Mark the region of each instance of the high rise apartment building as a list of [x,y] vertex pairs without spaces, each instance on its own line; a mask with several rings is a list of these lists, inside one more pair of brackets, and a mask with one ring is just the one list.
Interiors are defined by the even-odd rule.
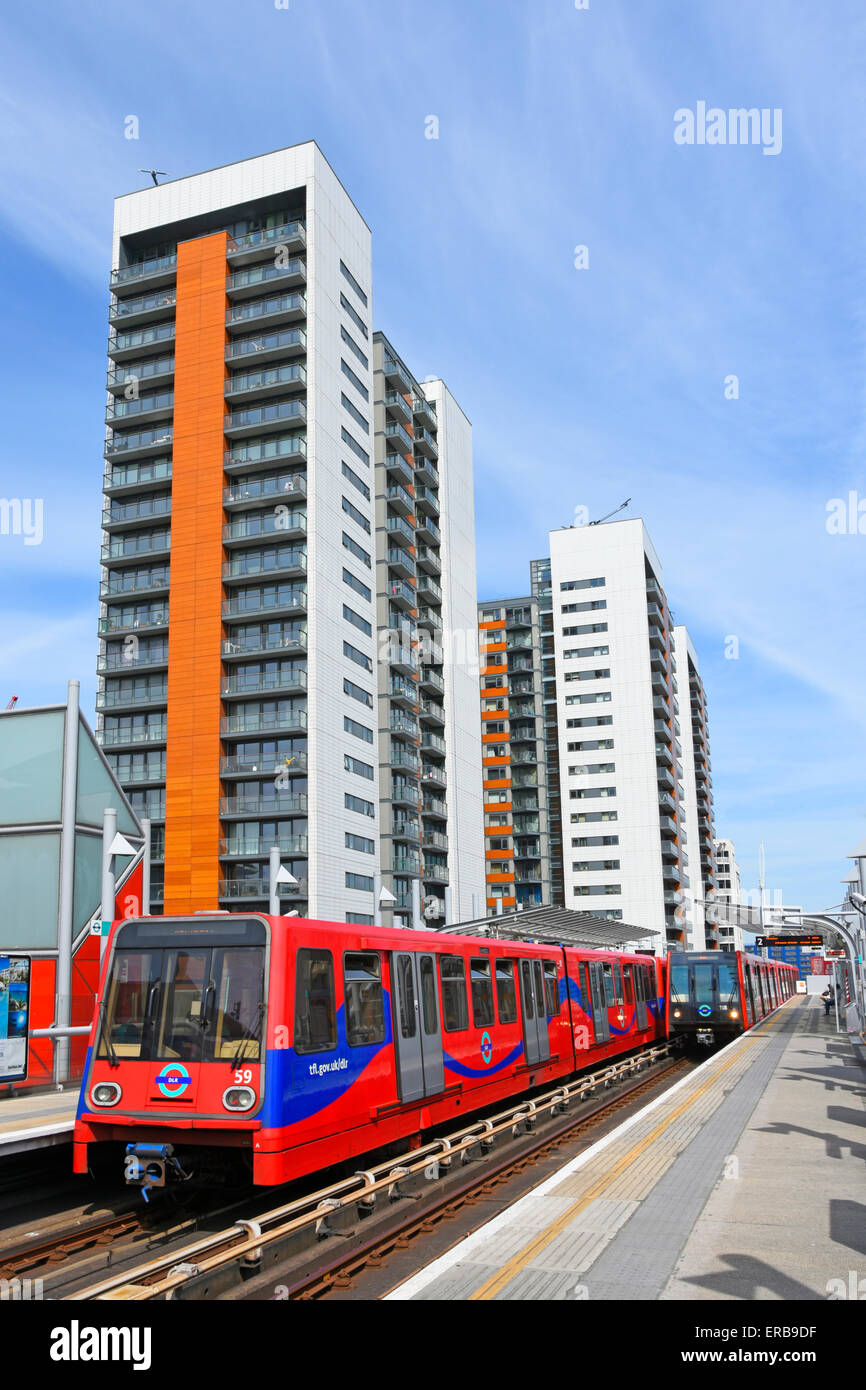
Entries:
[[[137,811],[154,821],[153,908],[178,913],[202,908],[263,909],[268,905],[268,850],[275,843],[294,880],[283,901],[308,916],[373,922],[376,875],[394,870],[389,776],[383,783],[381,720],[386,717],[379,632],[389,549],[400,549],[390,518],[407,519],[414,553],[419,533],[414,509],[403,517],[386,490],[401,483],[374,436],[381,423],[372,325],[371,232],[317,146],[311,142],[127,195],[116,201],[111,301],[98,704],[102,745]],[[409,487],[431,485],[437,445],[430,419],[442,400],[450,422],[453,402],[439,382],[411,401],[410,445],[400,456]],[[466,849],[462,859],[450,852],[444,862],[465,898],[473,871],[481,884],[480,816],[475,836],[442,814],[437,833]],[[438,463],[449,480],[446,497],[472,495],[471,438],[458,436],[453,458]],[[447,700],[441,736],[453,756],[480,755],[477,726],[450,730]],[[474,581],[474,540],[457,519],[460,596]],[[441,860],[431,857],[425,886],[445,888]],[[448,550],[442,544],[438,587],[449,591]]]
[[739,915],[736,910],[741,904],[741,879],[733,842],[728,839],[715,839],[714,844],[715,885],[714,904],[718,911],[718,942],[720,949],[735,950],[744,950],[745,941],[742,926],[735,920]]
[[[532,599],[537,612],[542,693],[542,734],[537,780],[545,786],[549,820],[550,901],[655,930],[670,948],[716,945],[714,928],[706,929],[703,905],[713,885],[712,806],[705,700],[695,652],[685,628],[675,628],[664,592],[660,562],[640,519],[551,532],[549,557],[532,562]],[[482,615],[504,605],[482,603]],[[482,704],[493,697],[494,690],[482,688]],[[502,749],[513,769],[514,747]]]
[[551,903],[549,824],[543,699],[541,673],[541,639],[538,604],[531,596],[478,605],[481,664],[481,703],[486,879],[487,912]]

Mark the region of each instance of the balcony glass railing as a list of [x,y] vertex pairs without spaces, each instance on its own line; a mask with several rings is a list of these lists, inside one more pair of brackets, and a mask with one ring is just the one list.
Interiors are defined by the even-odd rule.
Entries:
[[280,536],[292,531],[305,531],[307,523],[306,511],[297,508],[291,508],[284,514],[280,512],[259,513],[240,516],[223,527],[223,537],[224,541],[267,536]]
[[305,473],[253,477],[242,483],[238,482],[224,489],[223,500],[225,505],[241,503],[274,497],[283,498],[295,495],[306,496],[307,477]]
[[134,614],[122,608],[115,609],[99,620],[99,631],[101,635],[107,635],[131,632],[154,626],[167,626],[169,619],[168,603],[139,607]]
[[[222,901],[244,900],[267,901],[269,897],[269,881],[262,878],[251,879],[219,880],[218,897]],[[307,894],[307,879],[304,878],[294,884],[281,882],[277,886],[278,898],[303,899]]]
[[304,668],[296,664],[287,663],[278,671],[264,671],[238,674],[224,678],[221,684],[221,691],[224,696],[240,694],[253,696],[264,692],[305,690],[307,686],[307,674]]
[[306,228],[304,222],[295,220],[272,227],[249,232],[229,239],[228,246],[228,255],[258,247],[273,247],[282,242],[298,240],[306,244]]
[[386,494],[387,500],[392,503],[401,503],[406,506],[410,512],[414,512],[415,507],[414,500],[407,490],[403,487],[399,485],[390,485],[387,489]]
[[231,291],[269,283],[276,280],[299,277],[306,278],[306,267],[303,259],[292,257],[286,260],[285,264],[265,264],[234,272],[227,277],[227,288]]
[[236,756],[228,756],[220,758],[220,776],[263,776],[274,778],[278,775],[303,774],[307,769],[307,753],[301,749],[288,755],[273,753],[266,754],[261,752],[240,757]]
[[176,335],[176,326],[174,320],[170,322],[147,325],[135,330],[128,330],[114,334],[109,337],[108,346],[109,356],[114,352],[126,351],[140,347],[145,347],[157,342],[167,342],[173,340]]
[[225,816],[240,815],[263,816],[272,816],[288,814],[303,814],[308,811],[307,794],[294,794],[290,792],[281,792],[268,795],[248,795],[221,797],[220,802],[220,815]]
[[271,368],[264,368],[254,372],[244,372],[232,376],[227,386],[227,394],[236,394],[254,390],[274,388],[284,385],[304,385],[306,381],[306,367],[298,362]]
[[172,479],[172,462],[170,457],[123,464],[115,464],[105,470],[103,484],[106,489],[125,486],[143,485]]
[[127,386],[157,376],[173,374],[175,366],[175,359],[173,355],[151,359],[117,368],[110,372],[108,376],[108,386]]
[[224,717],[221,721],[221,733],[228,736],[265,732],[301,730],[307,727],[307,713],[303,710],[290,710],[288,711],[253,711]]
[[295,352],[306,350],[306,334],[304,330],[295,328],[273,330],[250,337],[239,337],[226,345],[226,361],[240,358],[253,357],[266,353],[277,354],[280,350]]
[[113,269],[111,275],[111,285],[128,284],[155,274],[175,272],[177,264],[177,254],[171,254],[165,256],[143,260],[130,265]]
[[232,657],[250,653],[267,652],[277,652],[299,648],[306,649],[307,643],[307,631],[303,628],[296,628],[278,632],[264,632],[224,640],[222,644],[222,655]]
[[124,419],[157,410],[173,409],[174,395],[172,390],[161,392],[150,392],[133,399],[117,398],[112,398],[107,414],[108,420]]
[[385,437],[404,454],[411,454],[413,449],[413,440],[405,428],[397,422],[386,420],[385,425]]
[[282,589],[275,592],[251,593],[224,601],[222,605],[222,615],[226,617],[249,615],[254,616],[259,613],[292,610],[305,610],[307,605],[307,589]]
[[273,458],[306,457],[307,445],[306,435],[298,434],[265,436],[260,439],[246,440],[235,444],[225,455],[224,461],[227,467],[232,467],[244,462],[258,462]]
[[263,857],[268,855],[271,847],[275,845],[280,849],[282,855],[306,855],[308,851],[308,837],[303,835],[295,836],[248,836],[238,837],[230,836],[220,841],[220,857]]
[[306,295],[297,293],[271,296],[263,299],[239,303],[232,306],[226,314],[226,325],[235,326],[260,319],[286,313],[296,313],[302,315],[306,313]]
[[233,412],[226,417],[225,424],[226,430],[247,426],[253,427],[275,422],[296,423],[303,424],[307,419],[306,402],[293,400],[259,406],[252,406]]
[[113,501],[103,513],[103,525],[144,518],[161,517],[171,515],[171,496],[146,496],[138,500],[127,502]]
[[386,527],[388,531],[397,536],[405,538],[408,544],[414,544],[415,537],[414,529],[401,517],[397,516],[390,516],[386,518]]
[[171,444],[173,436],[173,428],[169,425],[163,425],[148,430],[138,431],[127,434],[115,434],[106,439],[105,454],[109,456],[129,450],[143,449]]
[[120,745],[156,742],[164,742],[166,739],[167,723],[161,722],[155,724],[131,726],[123,728],[111,728],[103,729],[100,740],[103,747],[112,747]]
[[176,302],[176,291],[172,288],[167,288],[148,294],[122,299],[114,299],[110,306],[110,317],[115,318],[131,317],[140,313],[173,308]]
[[170,574],[168,566],[159,566],[149,570],[139,571],[131,570],[108,580],[100,586],[100,597],[105,598],[168,587]]
[[155,533],[129,533],[114,537],[109,544],[102,547],[101,556],[103,560],[119,560],[126,557],[169,550],[170,546],[170,534],[167,530]]

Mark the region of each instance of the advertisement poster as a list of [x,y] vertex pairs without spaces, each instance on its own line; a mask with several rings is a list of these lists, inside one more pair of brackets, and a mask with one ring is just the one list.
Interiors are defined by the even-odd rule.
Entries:
[[30,960],[26,957],[0,955],[0,1082],[21,1080],[26,1076],[29,1009]]

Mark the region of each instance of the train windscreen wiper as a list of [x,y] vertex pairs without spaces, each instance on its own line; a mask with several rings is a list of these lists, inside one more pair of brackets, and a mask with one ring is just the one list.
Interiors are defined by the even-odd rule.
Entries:
[[105,998],[100,1002],[100,1020],[102,1037],[105,1043],[106,1051],[110,1067],[119,1067],[119,1060],[110,1035],[110,1031],[106,1026],[106,1022],[107,1008]]
[[265,1006],[263,1001],[260,1001],[257,1007],[256,1018],[252,1029],[247,1031],[246,1036],[241,1039],[230,1065],[232,1069],[237,1068],[242,1059],[247,1042],[258,1041],[263,1020]]

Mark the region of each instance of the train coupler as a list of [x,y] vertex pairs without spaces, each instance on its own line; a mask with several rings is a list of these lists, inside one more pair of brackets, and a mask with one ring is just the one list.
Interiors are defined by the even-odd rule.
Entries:
[[185,1182],[191,1175],[185,1173],[174,1153],[173,1144],[127,1144],[124,1165],[124,1177],[127,1185],[140,1185],[145,1202],[149,1201],[149,1190],[165,1187],[168,1176]]

